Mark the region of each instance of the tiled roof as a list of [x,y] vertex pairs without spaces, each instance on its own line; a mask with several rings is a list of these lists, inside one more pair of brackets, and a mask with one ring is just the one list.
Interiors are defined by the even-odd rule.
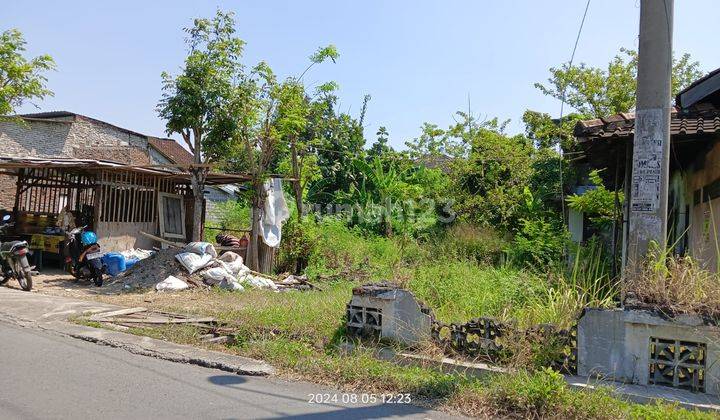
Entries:
[[[708,104],[701,104],[690,110],[680,111],[673,107],[671,118],[671,135],[676,136],[720,133],[720,110]],[[617,114],[609,117],[582,121],[578,122],[574,130],[574,134],[580,142],[603,138],[624,138],[634,136],[635,114],[631,112]]]
[[173,139],[164,139],[152,137],[148,137],[149,145],[154,148],[173,163],[183,165],[188,164],[192,164],[194,160],[193,155]]

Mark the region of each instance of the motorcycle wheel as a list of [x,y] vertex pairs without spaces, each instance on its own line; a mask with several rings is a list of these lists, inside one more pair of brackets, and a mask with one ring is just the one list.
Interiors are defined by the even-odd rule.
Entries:
[[100,287],[103,285],[103,276],[100,272],[100,274],[97,274],[93,279],[95,286]]
[[23,268],[18,264],[17,270],[16,272],[17,278],[21,288],[25,291],[30,291],[32,288],[32,276],[29,272],[25,272]]

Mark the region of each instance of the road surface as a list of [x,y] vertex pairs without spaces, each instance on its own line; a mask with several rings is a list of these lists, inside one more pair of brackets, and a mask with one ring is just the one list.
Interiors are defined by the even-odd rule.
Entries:
[[340,402],[343,393],[308,383],[283,381],[275,378],[241,376],[211,369],[132,354],[123,350],[81,341],[33,328],[26,328],[0,321],[0,419],[66,418],[79,419],[162,419],[193,418],[252,419],[288,417],[301,419],[408,418],[448,418],[445,414],[431,411],[409,404],[350,404],[334,403],[320,404],[308,403],[311,394],[336,395]]

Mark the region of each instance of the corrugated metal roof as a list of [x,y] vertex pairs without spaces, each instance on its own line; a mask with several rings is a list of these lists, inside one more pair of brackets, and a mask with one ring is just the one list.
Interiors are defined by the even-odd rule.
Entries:
[[[139,172],[176,180],[182,183],[190,183],[191,175],[189,172],[183,172],[171,171],[151,166],[134,166],[106,160],[66,158],[45,158],[25,157],[21,158],[15,157],[0,156],[0,168],[16,171],[22,168],[28,169],[33,168],[55,168],[82,171],[113,170],[131,172]],[[212,172],[207,175],[206,182],[207,185],[218,185],[235,184],[241,182],[249,181],[251,177],[245,174],[236,174],[214,173]]]

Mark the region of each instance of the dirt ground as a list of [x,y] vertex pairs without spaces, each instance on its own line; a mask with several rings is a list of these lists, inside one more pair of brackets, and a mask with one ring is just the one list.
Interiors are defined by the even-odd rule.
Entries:
[[[238,303],[232,295],[219,295],[204,289],[192,289],[171,293],[159,293],[152,289],[122,293],[121,287],[112,286],[113,277],[108,277],[104,286],[96,287],[89,281],[78,280],[69,274],[58,268],[44,267],[40,274],[33,278],[33,288],[31,293],[38,293],[111,303],[123,306],[142,306],[154,309],[167,309],[171,308],[182,311],[205,312],[209,306],[215,306],[219,309],[227,309]],[[16,280],[12,280],[0,287],[8,287],[21,290]]]
[[[33,287],[32,292],[71,297],[90,297],[109,293],[108,291],[94,286],[90,281],[79,281],[69,274],[58,268],[45,267],[40,272],[40,274],[33,277]],[[20,289],[19,285],[16,280],[11,280],[2,287],[8,287],[16,289]]]

